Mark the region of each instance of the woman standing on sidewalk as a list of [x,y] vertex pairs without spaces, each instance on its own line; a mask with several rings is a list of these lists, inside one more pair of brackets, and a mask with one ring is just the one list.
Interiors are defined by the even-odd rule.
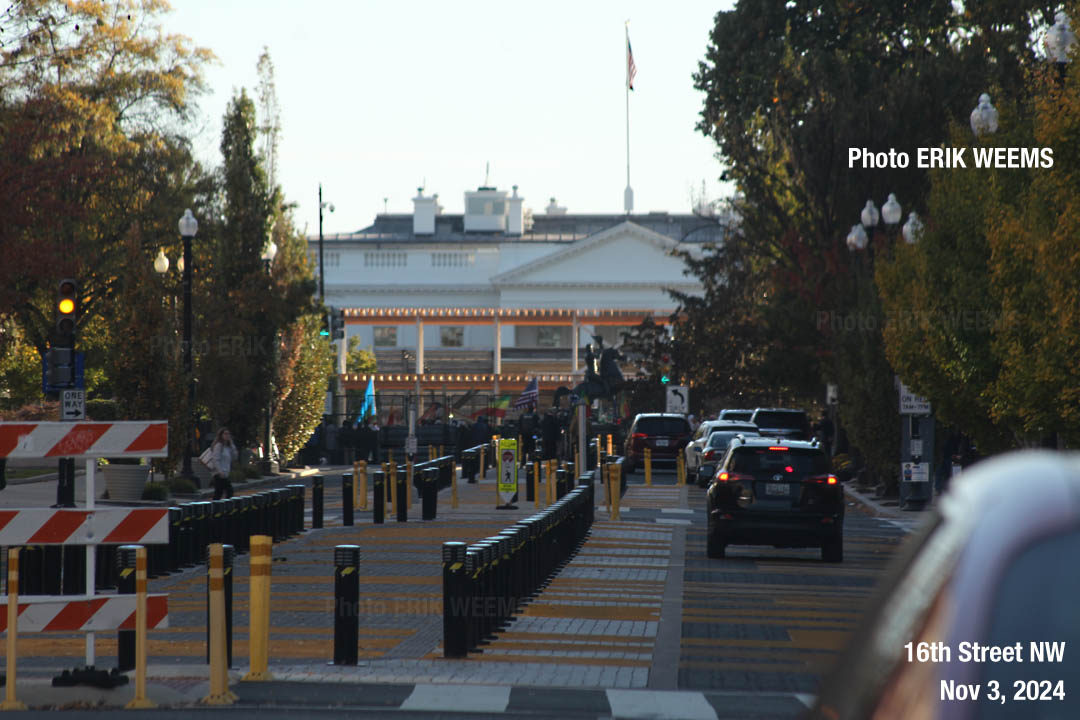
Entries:
[[230,431],[223,426],[217,433],[211,449],[212,453],[212,464],[214,491],[214,500],[233,497],[233,489],[229,478],[232,463],[238,458],[238,451],[232,441]]

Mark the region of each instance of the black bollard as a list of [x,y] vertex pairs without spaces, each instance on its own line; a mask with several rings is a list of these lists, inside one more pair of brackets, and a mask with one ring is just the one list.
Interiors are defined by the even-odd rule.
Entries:
[[[136,552],[140,546],[134,545],[126,545],[118,547],[117,558],[118,576],[117,590],[118,594],[135,594],[136,588],[135,568],[136,564]],[[117,669],[120,673],[135,669],[135,652],[136,630],[118,630],[118,647],[117,652],[118,658]]]
[[467,544],[460,542],[444,542],[442,551],[443,567],[443,592],[444,596],[443,619],[443,635],[444,657],[451,658],[467,657],[470,617],[466,593],[466,576],[465,565],[467,550]]
[[343,519],[343,526],[354,526],[353,496],[353,477],[351,473],[343,473],[342,478]]
[[312,529],[323,529],[323,516],[324,510],[323,503],[324,481],[322,476],[317,475],[312,477]]
[[[168,568],[170,572],[175,572],[179,570],[181,566],[181,546],[182,508],[175,506],[168,508],[169,533],[168,548]],[[102,549],[100,545],[96,553],[100,556]]]
[[360,548],[356,545],[337,545],[334,550],[335,578],[334,594],[335,598],[334,613],[334,665],[356,665],[358,661],[359,609],[359,576]]
[[565,469],[559,468],[561,469],[556,470],[556,498],[559,499],[563,498],[567,492],[567,473]]
[[426,468],[423,470],[422,487],[422,519],[427,521],[436,519],[437,511],[437,501],[439,468]]
[[[228,544],[223,544],[223,581],[225,612],[225,636],[227,660],[226,667],[232,668],[233,602],[233,568],[235,557],[235,547]],[[210,588],[209,548],[207,548],[207,637],[207,663],[210,663],[210,632],[209,628],[210,600],[211,593]]]
[[86,594],[86,547],[79,545],[62,546],[63,562],[63,572],[62,595],[79,595]]
[[296,512],[296,526],[298,529],[298,533],[302,533],[306,530],[305,521],[306,487],[301,484],[297,484],[297,490],[298,498]]
[[383,524],[385,513],[385,493],[384,486],[386,481],[385,474],[382,470],[377,470],[372,473],[372,484],[374,496],[373,503],[373,524]]
[[62,595],[62,582],[63,554],[61,546],[46,545],[39,548],[42,565],[41,594],[50,595]]
[[397,507],[396,518],[398,522],[406,522],[408,511],[408,495],[407,479],[404,473],[397,473],[396,501]]

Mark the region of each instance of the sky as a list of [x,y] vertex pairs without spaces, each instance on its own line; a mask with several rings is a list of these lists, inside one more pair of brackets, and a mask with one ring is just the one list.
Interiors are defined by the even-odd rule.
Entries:
[[219,62],[205,70],[210,91],[199,99],[200,116],[195,125],[195,154],[207,164],[218,165],[221,120],[231,96],[243,88],[256,97],[258,59],[265,45],[273,60],[282,131],[278,157],[278,181],[302,231],[318,233],[318,187],[336,211],[324,213],[324,233],[352,232],[370,225],[378,212],[411,213],[418,186],[438,195],[445,213],[463,213],[464,192],[487,183],[508,191],[516,183],[527,207],[540,214],[553,197],[570,212],[622,213],[626,173],[625,23],[627,19],[637,72],[630,98],[630,167],[635,212],[689,212],[703,185],[709,200],[730,196],[733,186],[718,180],[723,170],[713,142],[694,129],[705,97],[693,88],[692,74],[705,54],[715,14],[732,3],[684,0],[674,3],[553,0],[547,3],[321,0],[302,3],[273,0],[173,0],[173,11],[160,18],[164,32],[186,35],[198,46],[213,50]]

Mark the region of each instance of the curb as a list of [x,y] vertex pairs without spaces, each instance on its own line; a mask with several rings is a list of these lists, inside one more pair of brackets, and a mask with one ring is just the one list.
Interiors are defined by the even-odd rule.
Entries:
[[849,485],[845,483],[844,488],[845,496],[871,510],[878,516],[892,518],[900,518],[905,516],[904,512],[900,510],[898,506],[890,506],[884,505],[877,500],[861,492],[854,489]]

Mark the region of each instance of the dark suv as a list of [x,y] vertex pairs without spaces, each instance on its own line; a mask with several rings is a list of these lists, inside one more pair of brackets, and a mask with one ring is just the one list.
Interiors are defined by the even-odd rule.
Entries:
[[797,409],[775,408],[758,408],[753,411],[750,422],[758,426],[759,435],[794,439],[799,440],[810,440],[812,435],[809,420],[805,411]]
[[652,461],[673,462],[690,440],[692,432],[689,422],[683,415],[660,413],[643,413],[636,416],[625,441],[624,464],[626,473],[633,472],[644,460],[644,448],[650,448]]
[[829,458],[819,443],[800,441],[779,441],[775,438],[744,436],[732,442],[709,486],[707,496],[708,527],[707,553],[710,558],[722,558],[728,544],[769,545],[777,547],[821,547],[823,560],[840,563],[843,558],[843,529],[844,507],[842,487],[830,470]]

